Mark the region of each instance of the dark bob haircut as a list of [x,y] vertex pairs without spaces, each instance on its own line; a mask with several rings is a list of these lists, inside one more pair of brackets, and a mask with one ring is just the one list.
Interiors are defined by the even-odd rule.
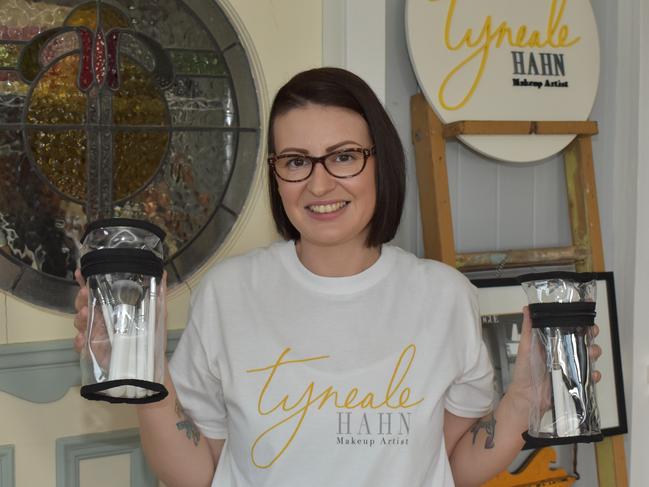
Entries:
[[[370,223],[370,229],[366,243],[367,247],[374,247],[391,240],[397,231],[403,208],[405,192],[405,158],[402,144],[395,128],[385,110],[373,91],[362,79],[350,72],[342,69],[327,67],[309,70],[297,74],[280,89],[276,95],[271,108],[268,132],[268,154],[275,154],[273,127],[275,119],[293,109],[303,107],[310,103],[318,105],[344,108],[352,110],[362,116],[368,124],[370,134],[376,147],[376,202],[375,211]],[[299,240],[300,234],[288,218],[282,204],[275,175],[271,169],[269,173],[269,188],[271,209],[278,232],[286,239]]]

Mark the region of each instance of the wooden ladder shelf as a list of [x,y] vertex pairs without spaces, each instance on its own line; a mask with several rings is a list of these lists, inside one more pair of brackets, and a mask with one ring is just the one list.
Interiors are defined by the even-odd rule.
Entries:
[[[578,272],[603,272],[605,268],[595,181],[591,136],[598,133],[597,123],[593,121],[460,121],[445,125],[441,122],[423,96],[419,94],[411,98],[412,137],[415,151],[425,253],[426,257],[444,262],[464,272],[469,271],[545,265],[574,265]],[[459,253],[455,251],[446,159],[446,140],[462,135],[578,135],[563,152],[572,238],[572,245],[564,247],[540,248],[517,250]],[[595,445],[597,461],[599,485],[603,487],[628,487],[623,436],[609,436]],[[516,475],[504,474],[498,477],[498,486],[538,485],[534,483],[521,483],[523,472]],[[547,480],[553,479],[552,475],[549,469]],[[542,449],[531,455],[539,455]]]

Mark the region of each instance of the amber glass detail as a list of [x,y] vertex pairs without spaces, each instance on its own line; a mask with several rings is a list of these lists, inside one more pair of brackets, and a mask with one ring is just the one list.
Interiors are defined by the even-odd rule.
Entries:
[[86,102],[86,96],[77,90],[77,81],[79,61],[79,55],[70,55],[51,66],[34,87],[27,111],[27,122],[31,124],[50,124],[54,125],[67,124],[81,124],[85,122]]
[[131,60],[122,57],[120,69],[120,86],[118,91],[113,94],[113,123],[117,125],[151,125],[162,126],[167,125],[166,102],[163,96],[155,85],[153,78],[149,72]]
[[97,4],[93,2],[89,2],[76,8],[65,20],[64,25],[69,26],[85,26],[92,30],[97,29]]
[[[62,59],[46,72],[34,88],[29,106],[27,121],[33,124],[63,125],[84,123],[87,106],[86,96],[75,87],[80,64],[78,55],[71,55]],[[115,199],[122,199],[140,189],[155,173],[164,155],[169,139],[168,131],[117,132],[113,142],[114,158],[113,179]],[[156,88],[150,74],[132,61],[122,60],[122,83],[119,91],[112,96],[113,112],[113,124],[118,125],[152,125],[162,127],[168,126],[165,100]],[[38,132],[42,136],[37,140],[29,140],[35,161],[44,174],[60,192],[82,201],[86,195],[86,172],[79,170],[78,147],[72,147],[69,132],[61,132],[53,127],[46,132]],[[71,157],[64,157],[67,150],[72,150]],[[53,149],[57,144],[61,144],[60,150]]]
[[114,198],[119,200],[132,194],[145,185],[155,173],[163,157],[167,147],[169,136],[167,132],[130,132],[117,132],[114,136],[114,151],[113,172]]
[[[78,7],[65,21],[64,25],[69,26],[84,26],[91,30],[96,31],[98,27],[97,22],[97,3],[93,2],[89,2]],[[104,3],[99,4],[101,19],[101,29],[105,32],[114,28],[129,28],[129,20],[121,11],[114,7]]]
[[[167,130],[117,132],[114,138],[114,152],[113,179],[115,199],[122,199],[142,188],[156,172],[164,156],[169,140],[169,134]],[[165,99],[155,85],[150,73],[134,62],[122,57],[120,69],[120,88],[113,96],[113,123],[117,126],[129,125],[134,126],[142,125],[164,127],[169,125]]]
[[29,140],[35,163],[40,170],[57,189],[74,198],[81,199],[85,198],[86,185],[85,181],[86,173],[86,148],[87,140],[85,130],[68,130],[66,131],[29,131]]

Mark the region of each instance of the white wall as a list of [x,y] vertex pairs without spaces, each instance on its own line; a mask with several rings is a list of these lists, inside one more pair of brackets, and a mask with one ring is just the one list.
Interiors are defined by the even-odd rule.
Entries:
[[[649,78],[649,63],[643,48],[649,41],[649,7],[645,0],[638,0],[620,5],[620,30],[629,29],[629,33],[624,32],[624,40],[629,42],[628,52],[622,45],[618,52],[627,71],[620,70],[620,77],[626,72],[631,79],[627,85],[620,82],[620,101],[624,102],[619,111],[626,112],[628,134],[620,133],[620,140],[627,136],[629,148],[628,159],[621,159],[632,164],[637,161],[637,168],[627,180],[636,197],[636,211],[631,213],[627,218],[635,223],[635,230],[628,233],[629,237],[635,236],[635,253],[632,244],[628,244],[629,256],[621,259],[629,266],[629,289],[634,289],[634,296],[628,300],[633,306],[633,319],[632,352],[633,362],[631,423],[632,427],[630,459],[631,465],[630,485],[646,485],[649,474],[649,465],[646,459],[649,448],[649,419],[646,414],[649,409],[649,329],[647,325],[645,302],[649,293],[649,285],[645,274],[649,268],[649,194],[647,190],[649,180],[646,159],[649,154]],[[621,132],[625,127],[621,124],[619,128]]]
[[[643,485],[649,476],[649,463],[640,459],[649,449],[649,420],[644,417],[649,408],[649,330],[639,306],[649,291],[649,283],[643,283],[642,274],[635,269],[647,269],[649,257],[644,249],[649,248],[649,197],[644,189],[649,186],[649,171],[638,165],[642,155],[649,153],[649,141],[641,136],[644,130],[649,134],[649,61],[644,60],[639,46],[649,41],[649,8],[644,0],[591,0],[599,28],[601,56],[600,89],[590,118],[599,122],[600,133],[593,141],[598,194],[606,267],[615,273],[628,417],[633,433],[627,439],[627,458],[630,463],[630,486]],[[570,234],[563,166],[558,157],[525,167],[487,161],[461,144],[449,144],[447,155],[456,247],[462,251],[568,245]],[[403,18],[405,0],[324,0],[323,59],[325,64],[343,66],[360,74],[374,87],[381,87],[387,109],[401,134],[408,158],[408,191],[403,220],[395,243],[422,256],[423,252],[413,153],[410,138],[409,99],[418,89],[407,54]],[[376,35],[382,26],[377,23],[341,20],[340,16],[349,11],[350,5],[381,13],[385,18],[385,40],[367,45],[352,40]],[[597,485],[593,447],[581,445],[579,456],[579,471],[583,478],[576,485],[586,486]],[[381,58],[385,58],[385,72],[367,72],[361,60]],[[560,452],[562,465],[570,470],[570,448]]]

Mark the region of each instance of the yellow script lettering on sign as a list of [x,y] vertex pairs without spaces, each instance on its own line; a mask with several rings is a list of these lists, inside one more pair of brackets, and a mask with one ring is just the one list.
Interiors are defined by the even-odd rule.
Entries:
[[[269,468],[277,461],[294,440],[312,406],[319,411],[330,401],[336,409],[374,409],[385,408],[394,410],[409,409],[422,402],[423,398],[416,401],[410,401],[411,388],[404,384],[415,357],[416,349],[415,344],[410,344],[403,350],[396,363],[384,390],[380,393],[368,392],[363,395],[359,393],[359,387],[353,387],[346,393],[339,391],[330,384],[317,393],[315,383],[311,381],[297,399],[290,400],[288,392],[272,407],[264,407],[264,399],[279,369],[308,362],[329,359],[329,355],[290,360],[285,358],[292,349],[286,348],[272,365],[260,368],[247,370],[248,373],[269,372],[259,395],[257,409],[258,415],[267,416],[277,413],[287,413],[257,437],[251,447],[251,461],[257,468]],[[295,418],[295,422],[281,448],[273,458],[265,462],[258,461],[256,454],[257,447],[262,440],[279,428]]]
[[[522,48],[566,48],[574,45],[580,41],[581,37],[570,38],[570,26],[561,24],[565,9],[567,0],[551,0],[546,31],[532,30],[526,25],[520,25],[517,29],[513,29],[507,22],[503,20],[496,28],[491,15],[487,16],[479,34],[475,35],[472,28],[468,28],[459,41],[452,41],[453,21],[458,0],[449,0],[449,6],[445,24],[444,42],[449,51],[469,51],[468,55],[446,75],[439,89],[438,96],[440,105],[447,110],[458,110],[467,104],[475,92],[481,80],[488,62],[490,53],[492,47],[499,48],[506,42],[508,46]],[[453,78],[474,60],[479,60],[479,66],[470,89],[460,101],[454,104],[446,100],[446,88]],[[428,0],[435,3],[441,0]]]

